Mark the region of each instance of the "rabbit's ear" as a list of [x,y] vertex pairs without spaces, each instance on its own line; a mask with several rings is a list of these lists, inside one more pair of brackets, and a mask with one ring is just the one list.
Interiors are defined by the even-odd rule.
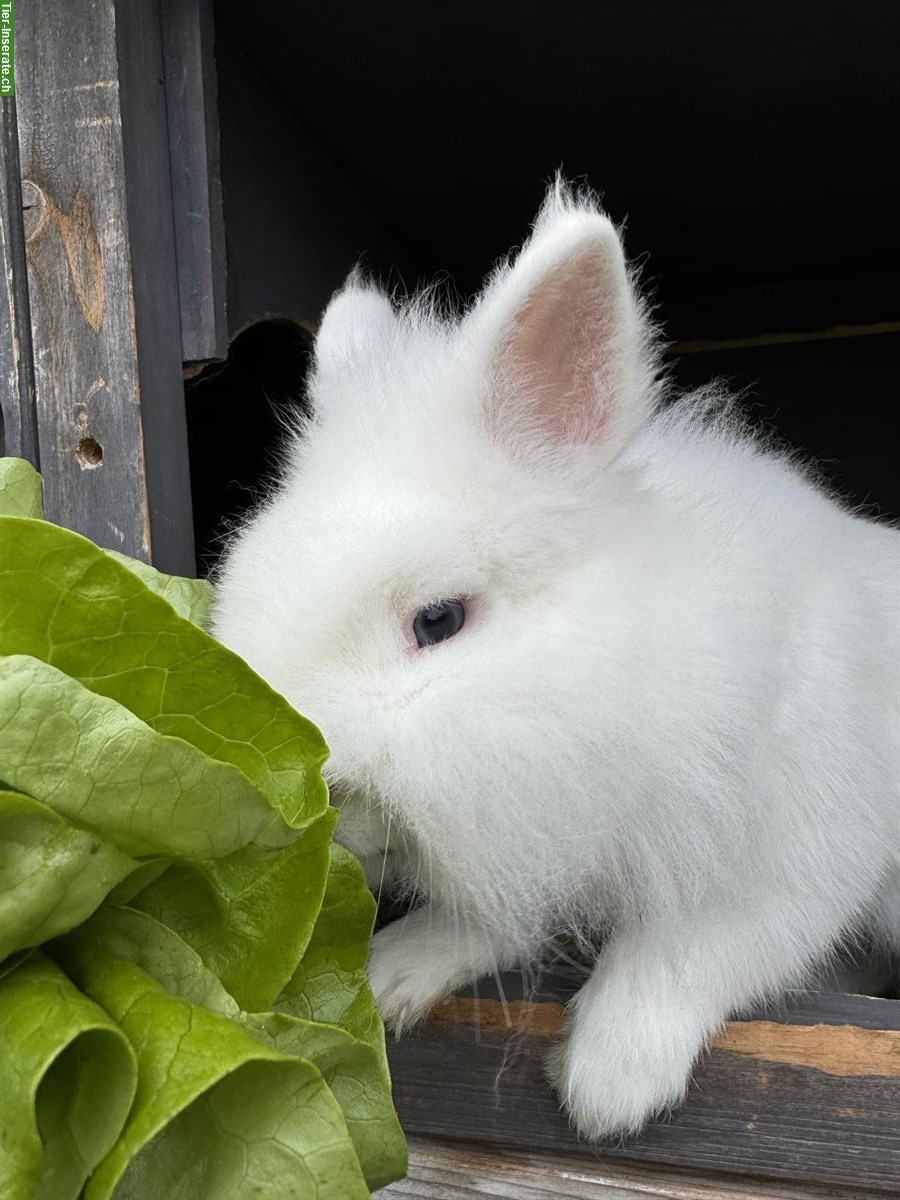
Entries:
[[573,200],[560,184],[548,196],[532,235],[512,266],[500,268],[471,315],[489,365],[487,412],[491,434],[502,440],[517,442],[530,435],[557,443],[597,445],[612,459],[642,423],[654,403],[653,361],[645,322],[630,283],[619,238],[610,220],[592,205]]
[[341,290],[332,298],[321,320],[315,343],[316,362],[320,366],[354,361],[362,350],[386,339],[396,322],[396,315],[388,297],[373,284],[354,271]]

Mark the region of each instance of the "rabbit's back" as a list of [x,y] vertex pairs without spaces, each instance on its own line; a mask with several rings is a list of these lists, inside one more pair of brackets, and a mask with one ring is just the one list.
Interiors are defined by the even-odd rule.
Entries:
[[670,517],[665,557],[678,557],[677,529],[683,530],[684,560],[668,587],[688,597],[697,615],[683,650],[686,658],[707,640],[704,623],[713,627],[709,642],[719,646],[707,684],[698,680],[698,691],[719,687],[748,723],[743,735],[759,777],[745,801],[759,803],[761,820],[800,812],[811,819],[817,803],[848,831],[856,825],[861,847],[878,838],[897,860],[900,848],[900,531],[855,514],[829,495],[806,467],[751,436],[727,415],[710,419],[702,396],[659,415],[631,451],[631,460]]

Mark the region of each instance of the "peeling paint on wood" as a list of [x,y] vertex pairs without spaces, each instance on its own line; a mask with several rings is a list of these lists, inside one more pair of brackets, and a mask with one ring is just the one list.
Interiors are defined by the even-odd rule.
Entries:
[[836,1076],[900,1076],[900,1030],[872,1030],[843,1025],[794,1026],[768,1022],[731,1022],[713,1042],[715,1048],[767,1061],[808,1067]]
[[464,996],[454,996],[440,1002],[433,1011],[430,1020],[440,1023],[469,1023],[475,1028],[503,1033],[511,1032],[525,1033],[533,1037],[551,1039],[559,1033],[564,1015],[563,1005],[553,1002],[536,1003],[522,1000],[513,1000],[506,1003],[490,999],[480,999]]
[[[900,1030],[874,1030],[845,1025],[795,1025],[769,1021],[728,1022],[712,1043],[712,1048],[766,1061],[804,1066],[833,1075],[900,1076]],[[551,1039],[559,1034],[564,1016],[564,1006],[551,1001],[537,1003],[523,1000],[514,1000],[503,1003],[498,1000],[456,996],[441,1002],[431,1014],[431,1021],[441,1024],[465,1023],[480,1031],[525,1034],[532,1038]]]

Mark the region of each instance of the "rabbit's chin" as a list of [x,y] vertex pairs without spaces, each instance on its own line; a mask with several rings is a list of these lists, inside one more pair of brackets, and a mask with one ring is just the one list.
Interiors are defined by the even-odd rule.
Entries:
[[410,864],[415,857],[408,832],[400,828],[397,821],[393,820],[380,800],[369,792],[365,796],[332,784],[331,799],[340,814],[334,839],[356,856],[362,866],[369,885],[377,894],[385,884],[395,886],[402,883],[406,888],[410,880]]

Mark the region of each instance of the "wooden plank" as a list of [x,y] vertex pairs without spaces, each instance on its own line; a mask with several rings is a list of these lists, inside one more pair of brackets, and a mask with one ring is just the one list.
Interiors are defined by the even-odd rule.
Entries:
[[[669,1119],[652,1122],[639,1137],[601,1147],[604,1157],[780,1178],[798,1182],[900,1192],[900,1001],[843,996],[829,1015],[829,996],[807,1000],[795,1021],[752,1020],[730,1023],[698,1066],[685,1105]],[[580,1142],[565,1120],[543,1073],[543,1059],[558,1029],[564,1007],[554,997],[535,1002],[513,996],[506,1000],[457,996],[438,1007],[417,1035],[388,1044],[396,1102],[404,1128],[412,1135],[469,1139],[517,1149],[548,1150],[595,1158],[598,1150]],[[571,992],[571,980],[560,991]]]
[[890,1029],[895,1030],[900,1028],[900,1004],[897,1000],[863,995],[832,993],[807,993],[759,1006],[751,1015],[754,1020],[769,1020],[796,1025],[849,1025],[872,1030]]
[[[855,1025],[871,1029],[896,1029],[900,1014],[896,999],[887,999],[880,996],[853,994],[848,991],[807,992],[798,990],[759,1005],[745,1015],[745,1019],[776,1021],[798,1025],[822,1024]],[[462,997],[478,995],[481,999],[542,1002],[565,1006],[588,978],[590,971],[584,964],[573,961],[558,960],[550,967],[525,978],[520,970],[511,970],[479,980],[476,986],[459,990]],[[862,975],[867,982],[890,988],[893,977],[890,971],[886,978],[880,967],[870,965],[870,969]],[[447,1001],[448,1007],[453,1005],[455,998]],[[898,990],[894,982],[892,995]]]
[[765,346],[793,344],[799,342],[826,341],[873,336],[900,332],[900,321],[892,320],[865,324],[842,324],[811,330],[775,332],[739,337],[677,341],[667,347],[666,353],[669,357],[691,354]]
[[159,20],[157,4],[133,0],[47,0],[19,11],[17,68],[20,155],[23,175],[33,187],[36,201],[27,248],[41,460],[47,515],[106,545],[152,562],[164,570],[190,574],[194,569],[188,465]]
[[36,468],[40,467],[26,262],[22,188],[19,164],[17,111],[15,97],[5,97],[0,104],[0,187],[3,193],[0,208],[0,454],[27,458]]
[[161,12],[169,146],[178,282],[183,360],[192,363],[224,359],[227,353],[226,288],[226,248],[220,167],[213,9],[212,0],[161,0]]
[[375,1192],[372,1200],[391,1200],[402,1197],[420,1200],[462,1200],[466,1197],[493,1197],[505,1200],[653,1200],[797,1200],[883,1200],[884,1192],[793,1184],[762,1179],[642,1165],[598,1156],[593,1163],[571,1155],[539,1154],[462,1142],[450,1142],[413,1136],[409,1141],[409,1168],[406,1178]]
[[668,296],[661,312],[668,335],[679,343],[678,354],[747,344],[750,338],[761,344],[817,338],[860,336],[895,329],[900,317],[897,298],[900,275],[896,269],[885,269],[874,274],[840,275],[810,280]]

